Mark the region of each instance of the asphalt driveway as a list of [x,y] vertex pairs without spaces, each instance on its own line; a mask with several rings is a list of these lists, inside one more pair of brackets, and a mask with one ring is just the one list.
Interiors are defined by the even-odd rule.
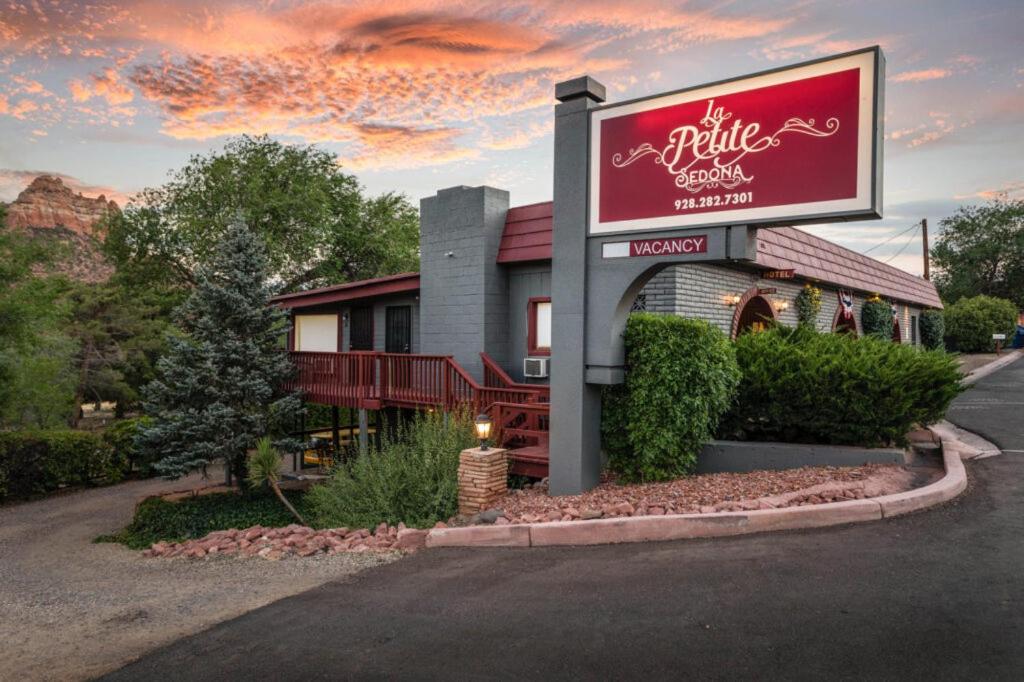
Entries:
[[[278,602],[179,641],[108,677],[113,680],[157,680],[173,674],[189,679],[640,679],[1020,679],[1024,660],[1024,453],[1010,453],[969,464],[969,491],[948,505],[909,516],[847,527],[721,539],[599,547],[430,551],[341,583],[332,583]],[[987,378],[957,401],[951,420],[983,433],[1008,449],[1024,448],[1024,412],[1010,395],[1024,384],[1024,361]]]

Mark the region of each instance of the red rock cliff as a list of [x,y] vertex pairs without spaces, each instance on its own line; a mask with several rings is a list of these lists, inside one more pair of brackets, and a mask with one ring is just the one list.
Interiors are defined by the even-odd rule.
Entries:
[[107,200],[103,194],[96,198],[89,198],[74,192],[57,177],[43,175],[34,179],[28,187],[22,191],[14,202],[7,206],[6,226],[11,229],[49,229],[62,227],[83,236],[91,236],[96,223],[109,212],[119,210],[116,202]]

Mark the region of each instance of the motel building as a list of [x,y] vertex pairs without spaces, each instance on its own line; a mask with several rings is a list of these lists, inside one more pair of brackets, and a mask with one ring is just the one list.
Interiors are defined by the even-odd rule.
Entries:
[[[509,449],[510,472],[533,477],[550,476],[551,494],[577,493],[596,484],[600,471],[600,387],[621,382],[625,371],[622,331],[632,310],[704,319],[731,337],[760,330],[768,323],[796,326],[795,296],[808,284],[821,289],[820,331],[860,335],[862,303],[876,295],[893,306],[895,343],[918,345],[920,312],[942,306],[933,283],[818,237],[791,225],[881,217],[881,90],[885,68],[880,49],[871,48],[807,64],[619,105],[603,105],[605,88],[587,76],[556,85],[553,202],[511,207],[509,192],[488,186],[444,188],[420,203],[420,271],[281,295],[273,300],[292,317],[288,347],[298,371],[292,387],[303,391],[308,402],[334,406],[334,442],[339,439],[338,411],[358,417],[360,446],[365,444],[373,412],[465,409],[489,415],[495,428],[491,439]],[[699,173],[705,160],[712,168],[731,167],[728,178]],[[717,147],[697,149],[698,142],[717,139]]]
[[[552,304],[559,294],[552,290],[552,202],[510,208],[508,192],[489,187],[454,187],[421,201],[421,271],[278,296],[274,301],[293,316],[288,346],[299,372],[297,387],[306,391],[308,401],[363,410],[444,408],[466,403],[475,411],[489,410],[503,445],[509,446],[512,472],[539,477],[548,475],[548,379],[558,356],[552,353]],[[701,264],[668,266],[652,276],[633,301],[631,309],[705,319],[732,337],[762,327],[767,319],[795,327],[797,323],[794,299],[806,282],[822,289],[822,307],[817,323],[818,330],[859,334],[862,302],[876,293],[896,308],[895,343],[919,344],[918,322],[922,309],[942,307],[933,283],[793,227],[758,229],[755,262],[717,265]],[[840,295],[845,295],[852,310],[846,315]]]

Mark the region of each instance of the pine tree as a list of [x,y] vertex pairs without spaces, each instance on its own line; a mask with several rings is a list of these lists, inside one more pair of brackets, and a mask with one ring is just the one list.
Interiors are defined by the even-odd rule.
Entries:
[[[169,479],[179,477],[219,459],[229,464],[231,473],[240,481],[245,478],[246,453],[264,434],[281,435],[283,425],[291,424],[302,406],[296,395],[282,395],[280,385],[293,369],[279,342],[287,329],[284,312],[267,304],[273,292],[267,280],[267,261],[263,246],[241,220],[234,221],[208,263],[198,269],[197,287],[176,314],[182,334],[168,336],[168,352],[157,364],[159,378],[150,383],[144,391],[144,410],[153,420],[153,425],[140,431],[138,446],[158,463],[155,468]],[[295,446],[285,440],[278,443],[285,448]]]

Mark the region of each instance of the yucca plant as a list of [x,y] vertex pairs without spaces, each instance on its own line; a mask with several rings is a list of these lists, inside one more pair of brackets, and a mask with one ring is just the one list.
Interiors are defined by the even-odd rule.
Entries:
[[267,483],[281,502],[301,524],[305,525],[304,519],[284,495],[279,486],[281,458],[279,452],[273,446],[270,438],[265,436],[258,440],[255,449],[250,454],[248,460],[248,480],[251,487],[257,488]]

